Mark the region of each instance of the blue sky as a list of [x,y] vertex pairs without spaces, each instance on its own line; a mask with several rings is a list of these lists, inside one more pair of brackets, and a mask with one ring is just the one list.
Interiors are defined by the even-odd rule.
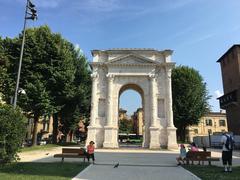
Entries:
[[[28,27],[43,25],[48,24],[53,32],[59,32],[65,38],[81,48],[91,62],[92,57],[89,50],[96,49],[123,48],[153,48],[161,50],[166,49],[174,49],[173,58],[177,65],[186,65],[197,69],[203,77],[207,84],[207,87],[212,98],[210,102],[213,111],[219,111],[219,106],[216,97],[222,94],[222,83],[220,65],[215,61],[230,47],[234,44],[239,44],[240,34],[239,14],[240,4],[240,0],[134,0],[36,0],[32,0],[37,6],[39,18],[36,22],[28,21]],[[8,36],[13,37],[17,36],[23,27],[23,21],[25,4],[26,0],[0,0],[0,36],[4,37]],[[141,102],[139,94],[130,92],[123,93],[121,100],[121,106],[130,112],[135,111]],[[131,95],[131,100],[128,99]]]

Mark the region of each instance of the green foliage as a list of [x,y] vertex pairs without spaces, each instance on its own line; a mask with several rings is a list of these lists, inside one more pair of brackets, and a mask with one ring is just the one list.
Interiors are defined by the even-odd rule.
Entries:
[[199,72],[192,68],[185,66],[180,66],[172,70],[172,89],[173,103],[174,123],[178,130],[178,134],[181,138],[181,140],[185,140],[185,128],[190,125],[198,124],[199,120],[209,109],[208,100],[210,97],[207,92],[206,85],[203,81],[203,79],[199,73]]
[[133,133],[133,121],[131,120],[125,119],[121,119],[119,123],[119,133]]
[[4,42],[0,36],[0,93],[3,93],[5,88],[8,84],[9,81],[10,83],[9,75],[7,71],[9,67],[9,61],[7,56],[5,52],[4,46]]
[[[56,135],[59,117],[63,117],[62,124],[67,131],[72,129],[75,124],[74,113],[79,106],[79,114],[82,116],[89,116],[90,108],[91,83],[89,67],[86,58],[75,49],[74,45],[66,40],[59,33],[52,33],[48,25],[35,28],[30,28],[26,30],[26,36],[20,80],[19,88],[25,89],[26,94],[19,94],[18,99],[18,105],[26,112],[34,118],[35,127],[34,130],[34,134],[36,134],[38,120],[41,116],[54,114],[54,132]],[[0,41],[4,50],[4,56],[9,62],[9,66],[6,68],[9,78],[4,78],[4,82],[5,86],[0,90],[3,94],[5,100],[9,103],[14,93],[16,79],[22,38],[22,33],[18,37],[13,39],[7,38]],[[33,135],[33,141],[35,145],[36,135]],[[1,55],[1,48],[0,50],[0,57]]]
[[17,160],[17,152],[21,146],[22,143],[25,135],[26,125],[27,121],[25,116],[21,113],[20,109],[18,109],[14,110],[12,106],[0,104],[0,125],[1,123],[0,130],[0,159],[4,162],[10,162],[14,160]]

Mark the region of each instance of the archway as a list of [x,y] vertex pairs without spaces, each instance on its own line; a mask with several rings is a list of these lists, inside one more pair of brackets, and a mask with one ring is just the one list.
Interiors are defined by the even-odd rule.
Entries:
[[170,149],[177,148],[176,135],[176,129],[173,124],[172,102],[171,83],[171,70],[175,65],[171,61],[172,50],[168,50],[160,51],[152,49],[112,49],[108,50],[92,50],[93,62],[91,65],[93,71],[92,76],[92,97],[90,126],[88,128],[87,144],[90,141],[95,141],[96,147],[113,148],[119,148],[118,135],[119,95],[127,89],[132,89],[138,92],[142,98],[143,116],[145,128],[142,146],[152,149],[166,148]]
[[138,86],[134,84],[127,84],[122,87],[119,92],[118,124],[118,137],[119,147],[132,147],[134,148],[143,146],[143,139],[145,131],[145,127],[143,105],[143,96],[144,98],[143,90]]

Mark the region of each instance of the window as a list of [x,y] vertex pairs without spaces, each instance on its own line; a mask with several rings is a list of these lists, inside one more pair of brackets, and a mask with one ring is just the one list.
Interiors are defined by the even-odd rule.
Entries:
[[206,121],[206,126],[212,126],[212,120],[210,119],[206,119],[205,123]]
[[219,120],[219,126],[226,126],[226,124],[225,120]]
[[194,129],[194,133],[197,134],[198,134],[198,129]]

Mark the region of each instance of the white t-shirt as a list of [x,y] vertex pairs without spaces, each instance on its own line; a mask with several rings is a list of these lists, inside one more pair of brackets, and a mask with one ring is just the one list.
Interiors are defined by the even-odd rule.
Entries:
[[[229,151],[226,147],[225,145],[227,140],[227,137],[226,136],[230,137],[230,135],[228,134],[224,134],[226,135],[223,135],[221,139],[221,144],[222,142],[223,146],[222,150],[225,151]],[[233,141],[233,136],[232,139]]]

